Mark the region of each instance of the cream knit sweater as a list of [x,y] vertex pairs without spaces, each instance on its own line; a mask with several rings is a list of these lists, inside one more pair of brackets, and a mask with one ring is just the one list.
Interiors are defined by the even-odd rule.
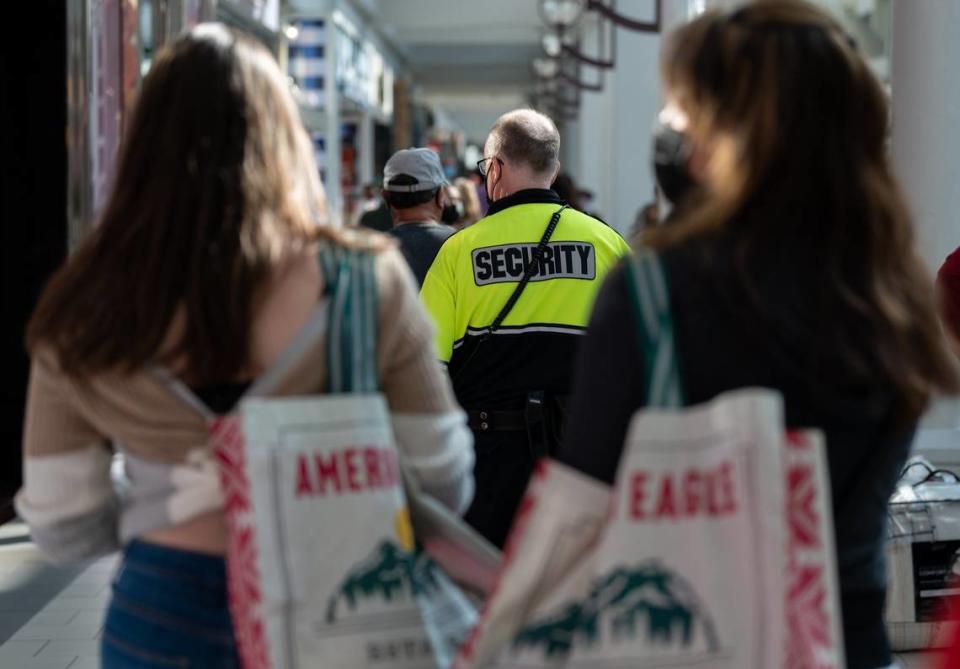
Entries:
[[[152,373],[106,374],[80,380],[64,376],[50,351],[38,351],[32,362],[24,441],[24,486],[16,498],[17,510],[30,527],[36,543],[53,559],[76,559],[105,553],[144,533],[175,525],[222,506],[218,477],[207,446],[207,426],[199,415],[176,397]],[[433,349],[431,325],[419,301],[414,281],[401,256],[394,249],[381,252],[376,261],[379,313],[377,365],[382,390],[389,406],[398,447],[425,490],[461,512],[472,497],[472,438]],[[275,395],[304,395],[322,392],[325,374],[325,348],[322,336],[280,384]],[[127,483],[121,494],[109,474],[114,452],[122,453]]]

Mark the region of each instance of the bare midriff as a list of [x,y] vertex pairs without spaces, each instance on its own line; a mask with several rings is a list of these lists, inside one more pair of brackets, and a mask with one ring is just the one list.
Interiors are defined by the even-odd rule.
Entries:
[[174,526],[146,533],[139,538],[143,541],[181,550],[218,555],[226,554],[227,544],[227,530],[223,512],[218,510],[206,513]]

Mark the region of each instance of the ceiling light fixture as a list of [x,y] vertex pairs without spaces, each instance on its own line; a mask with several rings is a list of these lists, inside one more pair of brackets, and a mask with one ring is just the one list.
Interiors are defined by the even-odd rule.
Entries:
[[542,35],[541,42],[544,51],[549,58],[558,58],[563,50],[563,44],[560,35],[556,32],[547,32]]
[[591,0],[539,0],[538,9],[541,18],[547,25],[552,27],[569,28],[578,23]]
[[548,58],[538,58],[533,61],[534,70],[538,76],[544,79],[551,79],[557,76],[560,69],[560,65],[556,59],[547,57]]
[[538,9],[541,18],[547,26],[557,29],[569,29],[578,23],[586,11],[593,11],[620,27],[639,32],[660,32],[662,15],[662,0],[654,0],[655,15],[653,21],[643,21],[622,15],[616,9],[616,0],[539,0]]

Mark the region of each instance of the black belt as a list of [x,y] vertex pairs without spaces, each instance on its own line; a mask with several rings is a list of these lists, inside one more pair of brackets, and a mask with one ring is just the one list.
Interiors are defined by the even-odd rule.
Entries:
[[479,432],[498,431],[526,431],[527,423],[524,411],[506,410],[468,410],[468,424],[471,429]]
[[549,455],[555,451],[562,437],[562,422],[565,412],[566,397],[554,395],[549,397],[544,391],[529,391],[527,395],[524,410],[467,410],[469,428],[477,432],[518,432],[526,434],[531,455],[534,461]]

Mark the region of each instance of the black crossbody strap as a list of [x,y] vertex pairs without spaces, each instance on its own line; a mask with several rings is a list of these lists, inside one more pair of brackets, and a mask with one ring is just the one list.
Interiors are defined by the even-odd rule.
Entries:
[[537,269],[542,255],[559,222],[562,213],[569,205],[564,204],[552,216],[541,239],[525,269],[523,276],[506,303],[485,333],[479,338],[477,345],[466,360],[453,375],[453,380],[456,381],[473,360],[483,342],[490,338],[500,327],[513,308]]
[[481,339],[481,341],[490,337],[500,328],[503,322],[510,313],[519,299],[527,285],[538,268],[540,259],[559,222],[562,213],[569,205],[564,204],[553,214],[541,239],[525,269],[523,276],[508,300]]

